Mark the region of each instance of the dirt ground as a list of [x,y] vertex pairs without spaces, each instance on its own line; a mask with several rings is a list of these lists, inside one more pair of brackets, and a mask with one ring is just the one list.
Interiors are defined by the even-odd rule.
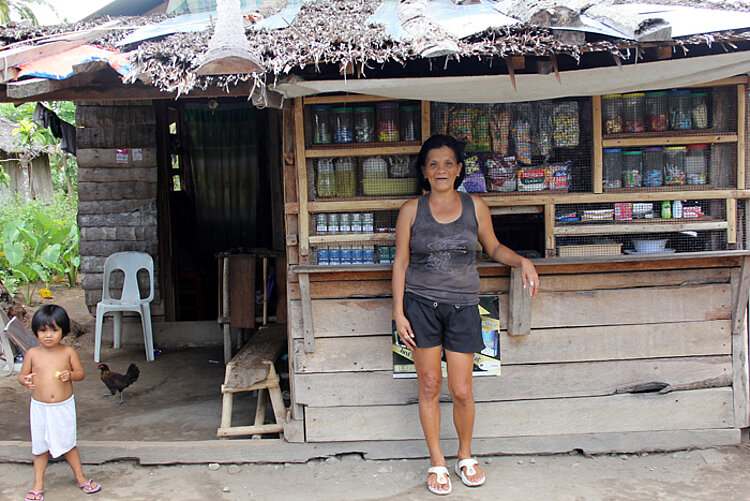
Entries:
[[[469,490],[453,475],[453,500],[554,501],[643,500],[750,501],[750,446],[744,445],[677,452],[586,456],[579,454],[480,457],[488,476],[486,486]],[[281,500],[427,500],[436,498],[426,490],[424,481],[429,462],[425,459],[380,461],[366,460],[356,453],[298,464],[186,464],[163,466],[144,466],[133,460],[84,465],[84,472],[103,484],[103,490],[92,499],[117,500]],[[80,289],[53,289],[53,302],[63,305],[87,333],[67,340],[78,349],[88,377],[76,386],[79,441],[160,441],[213,440],[220,419],[221,397],[219,389],[224,373],[221,347],[165,351],[148,365],[141,348],[102,351],[102,359],[115,370],[123,371],[131,361],[141,368],[141,377],[126,393],[124,405],[116,405],[113,398],[100,397],[106,389],[100,381],[93,359],[93,320],[85,308]],[[28,392],[17,383],[15,377],[0,378],[0,441],[28,441]],[[33,468],[29,463],[0,463],[0,500],[21,500],[32,484]],[[51,462],[46,476],[45,499],[52,501],[82,500],[85,496],[74,486],[73,476],[64,461]],[[239,414],[250,416],[253,401],[238,399]]]
[[[597,456],[586,457],[579,454],[543,456],[507,456],[481,458],[489,479],[483,487],[472,489],[464,487],[454,474],[452,500],[532,501],[638,501],[642,500],[681,501],[750,501],[750,446],[738,446],[660,454]],[[368,461],[356,454],[321,461],[315,460],[302,464],[251,465],[185,465],[145,467],[129,461],[84,466],[85,473],[103,484],[103,489],[93,500],[238,500],[279,501],[386,500],[401,501],[438,499],[424,488],[427,460]],[[50,465],[46,476],[45,497],[48,501],[71,501],[86,498],[75,487],[72,475],[66,464],[57,462]],[[0,463],[0,498],[4,500],[22,500],[33,479],[31,465]]]
[[[86,309],[81,288],[68,289],[65,285],[52,286],[53,299],[44,301],[64,306],[75,324],[79,325],[84,333],[78,336],[69,335],[62,341],[76,347],[84,367],[86,379],[75,384],[79,440],[127,440],[150,441],[214,440],[221,416],[221,396],[220,389],[224,376],[223,352],[221,347],[170,350],[163,348],[154,362],[146,363],[142,345],[115,350],[108,346],[102,345],[102,362],[108,364],[111,370],[124,373],[130,362],[135,363],[140,368],[140,377],[131,387],[125,390],[124,405],[116,405],[117,397],[102,398],[107,389],[99,378],[100,371],[93,359],[93,341],[94,319]],[[29,391],[19,385],[15,374],[9,377],[0,377],[0,407],[2,427],[0,431],[0,440],[30,440],[28,425],[28,413]],[[250,394],[240,394],[235,400],[235,416],[249,415],[255,404]],[[30,315],[42,304],[38,302],[26,307]],[[234,424],[251,424],[249,416],[246,423],[239,421]]]

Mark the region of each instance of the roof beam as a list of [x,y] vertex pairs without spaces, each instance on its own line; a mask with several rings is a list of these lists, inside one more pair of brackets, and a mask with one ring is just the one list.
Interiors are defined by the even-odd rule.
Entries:
[[100,71],[78,73],[68,78],[62,80],[58,80],[43,78],[33,78],[25,79],[15,82],[8,83],[6,87],[6,93],[8,97],[14,100],[28,100],[31,98],[38,100],[37,96],[53,93],[60,90],[67,89],[89,85],[98,81],[100,86],[102,81],[112,80],[116,77],[116,73],[107,66],[105,61],[106,69],[100,69]]
[[[119,101],[154,100],[196,99],[234,97],[241,97],[247,99],[252,94],[253,102],[256,106],[265,107],[280,108],[283,103],[283,96],[279,93],[266,88],[267,100],[255,95],[260,92],[257,86],[254,91],[252,82],[244,82],[234,87],[230,88],[229,92],[224,88],[211,87],[204,90],[196,88],[187,94],[183,93],[178,96],[177,92],[171,92],[161,91],[157,88],[140,84],[124,85],[116,82],[106,85],[90,85],[58,89],[44,94],[38,94],[33,97],[34,101]],[[7,98],[0,85],[0,102],[23,103],[32,99]]]

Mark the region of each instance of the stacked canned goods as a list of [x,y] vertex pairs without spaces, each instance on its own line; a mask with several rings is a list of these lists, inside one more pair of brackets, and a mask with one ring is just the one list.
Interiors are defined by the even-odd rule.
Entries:
[[[339,213],[317,214],[315,218],[315,229],[317,235],[352,235],[374,233],[374,213]],[[316,246],[317,265],[373,264],[377,262],[374,245],[353,244],[349,244],[322,246]]]

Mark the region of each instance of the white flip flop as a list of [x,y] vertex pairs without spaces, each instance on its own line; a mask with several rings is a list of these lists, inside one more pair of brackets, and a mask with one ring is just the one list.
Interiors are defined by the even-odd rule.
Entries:
[[[469,480],[468,476],[472,476],[476,474],[475,466],[479,463],[475,458],[469,458],[458,461],[455,466],[455,470],[464,484],[469,487],[477,487],[483,485],[486,479],[485,475],[481,480],[473,482]],[[465,467],[465,471],[461,469]]]
[[428,476],[433,473],[437,475],[437,481],[438,485],[442,486],[446,484],[449,486],[446,490],[439,490],[433,487],[428,483],[427,486],[430,491],[434,494],[439,495],[449,495],[452,491],[452,486],[450,478],[449,471],[446,466],[435,466],[429,468],[427,472]]

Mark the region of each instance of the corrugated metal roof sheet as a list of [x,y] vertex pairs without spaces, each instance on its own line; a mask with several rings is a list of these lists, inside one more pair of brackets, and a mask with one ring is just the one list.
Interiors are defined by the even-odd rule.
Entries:
[[82,21],[87,21],[98,17],[109,16],[136,16],[145,14],[165,2],[162,0],[115,0],[82,19]]

